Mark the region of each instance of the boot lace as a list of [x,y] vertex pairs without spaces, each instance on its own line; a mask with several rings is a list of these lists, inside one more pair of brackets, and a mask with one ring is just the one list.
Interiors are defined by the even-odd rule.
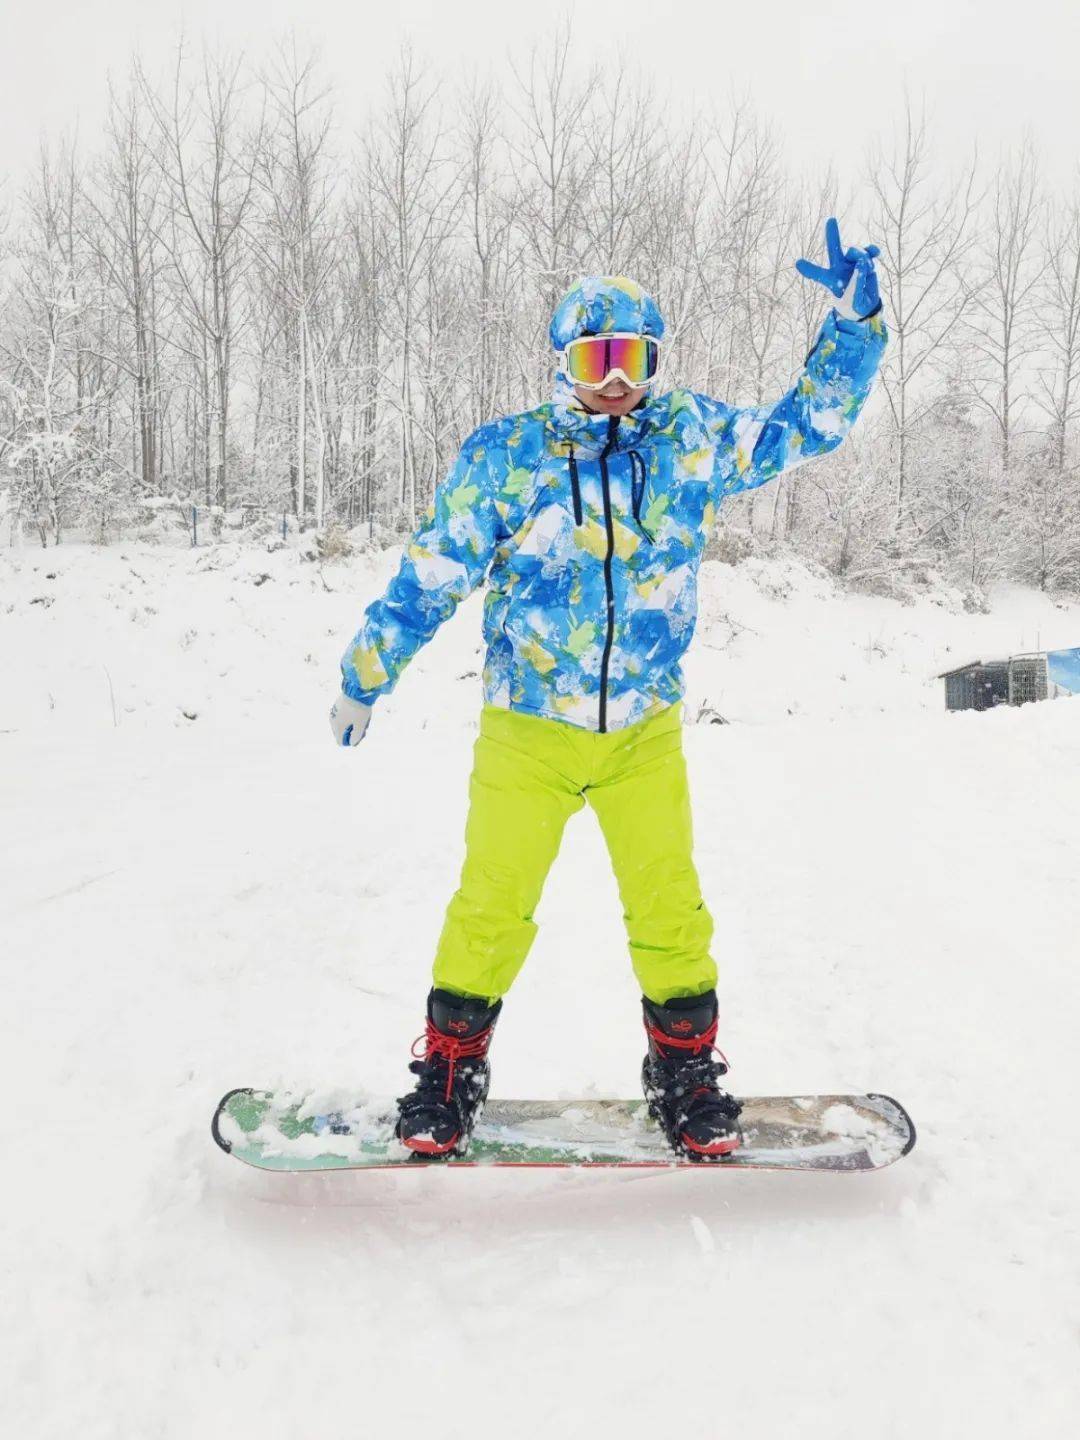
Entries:
[[[420,1077],[418,1089],[441,1087],[441,1071],[445,1064],[446,1076],[443,1097],[448,1103],[451,1099],[459,1063],[464,1060],[485,1058],[489,1046],[493,1027],[489,1026],[472,1037],[462,1040],[438,1030],[429,1019],[424,1033],[413,1042],[412,1053],[417,1060],[408,1068]],[[422,1045],[423,1051],[417,1049]]]
[[[664,1074],[685,1095],[688,1108],[697,1108],[695,1101],[718,1106],[728,1115],[737,1116],[741,1109],[741,1104],[718,1085],[719,1078],[727,1074],[730,1067],[726,1056],[715,1044],[719,1020],[715,1020],[704,1032],[685,1038],[671,1036],[651,1023],[646,1023],[646,1031],[658,1049],[658,1060]],[[667,1054],[669,1050],[686,1053]],[[713,1054],[720,1057],[714,1061]]]

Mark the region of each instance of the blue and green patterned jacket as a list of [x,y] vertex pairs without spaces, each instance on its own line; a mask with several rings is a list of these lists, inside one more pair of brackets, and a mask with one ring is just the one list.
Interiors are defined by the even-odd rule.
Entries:
[[[882,317],[850,322],[831,311],[801,374],[788,394],[772,406],[736,407],[684,388],[649,396],[626,417],[595,415],[580,407],[568,378],[559,375],[552,400],[532,410],[486,423],[467,438],[383,596],[372,603],[342,662],[343,689],[350,696],[369,705],[393,688],[409,661],[470,592],[486,580],[484,697],[495,705],[603,732],[628,726],[677,701],[684,691],[680,662],[696,627],[698,566],[719,505],[726,497],[763,484],[792,467],[837,448],[850,430],[870,392],[887,341]],[[631,280],[597,277],[572,290],[555,313],[551,334],[557,348],[575,334],[621,330],[659,334],[663,325],[651,299]]]

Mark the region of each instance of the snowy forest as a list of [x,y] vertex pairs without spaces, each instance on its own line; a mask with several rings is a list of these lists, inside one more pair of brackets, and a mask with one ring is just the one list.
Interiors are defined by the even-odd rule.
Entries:
[[911,568],[931,567],[974,592],[1001,578],[1053,591],[1080,590],[1080,191],[1047,187],[1031,140],[949,170],[936,154],[933,115],[900,94],[854,184],[829,173],[795,174],[785,161],[785,138],[738,98],[676,118],[628,67],[575,70],[566,26],[544,45],[509,55],[496,83],[444,75],[434,59],[405,48],[359,132],[341,130],[324,62],[287,40],[255,60],[180,45],[157,71],[138,61],[109,85],[104,133],[45,138],[35,168],[0,190],[0,512],[6,541],[50,546],[76,536],[105,542],[145,532],[161,513],[205,507],[209,525],[265,534],[269,526],[352,530],[380,545],[409,531],[471,428],[546,399],[554,372],[546,330],[553,303],[582,272],[628,273],[656,294],[668,324],[663,379],[742,403],[778,398],[810,348],[824,312],[822,291],[799,280],[793,260],[820,253],[824,217],[837,213],[847,243],[876,243],[891,344],[870,415],[838,454],[726,507],[714,554],[786,544],[854,587],[884,587]]

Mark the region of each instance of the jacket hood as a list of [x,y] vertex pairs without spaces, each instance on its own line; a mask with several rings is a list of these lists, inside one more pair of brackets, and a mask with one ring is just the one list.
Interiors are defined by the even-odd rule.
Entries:
[[606,334],[620,332],[653,336],[658,340],[664,335],[664,322],[655,300],[634,280],[621,276],[587,276],[571,288],[557,306],[550,322],[549,337],[554,350],[562,350],[572,340],[586,334]]
[[[571,340],[587,334],[625,333],[649,335],[661,340],[666,326],[655,300],[634,280],[621,276],[587,276],[580,281],[562,298],[552,317],[548,334],[554,349],[562,350]],[[570,443],[585,454],[598,454],[608,440],[608,416],[587,411],[575,394],[573,384],[561,370],[556,377],[549,423],[555,440]],[[620,420],[616,438],[618,449],[630,449],[663,423],[668,413],[667,397],[648,392],[640,405]]]

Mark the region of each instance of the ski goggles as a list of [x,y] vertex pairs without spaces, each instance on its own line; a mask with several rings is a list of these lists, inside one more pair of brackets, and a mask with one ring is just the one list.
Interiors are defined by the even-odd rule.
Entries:
[[569,342],[562,354],[562,369],[572,381],[586,388],[599,389],[613,376],[620,376],[626,384],[635,388],[649,385],[656,377],[659,366],[659,343],[654,337],[628,333],[614,333],[579,337]]

